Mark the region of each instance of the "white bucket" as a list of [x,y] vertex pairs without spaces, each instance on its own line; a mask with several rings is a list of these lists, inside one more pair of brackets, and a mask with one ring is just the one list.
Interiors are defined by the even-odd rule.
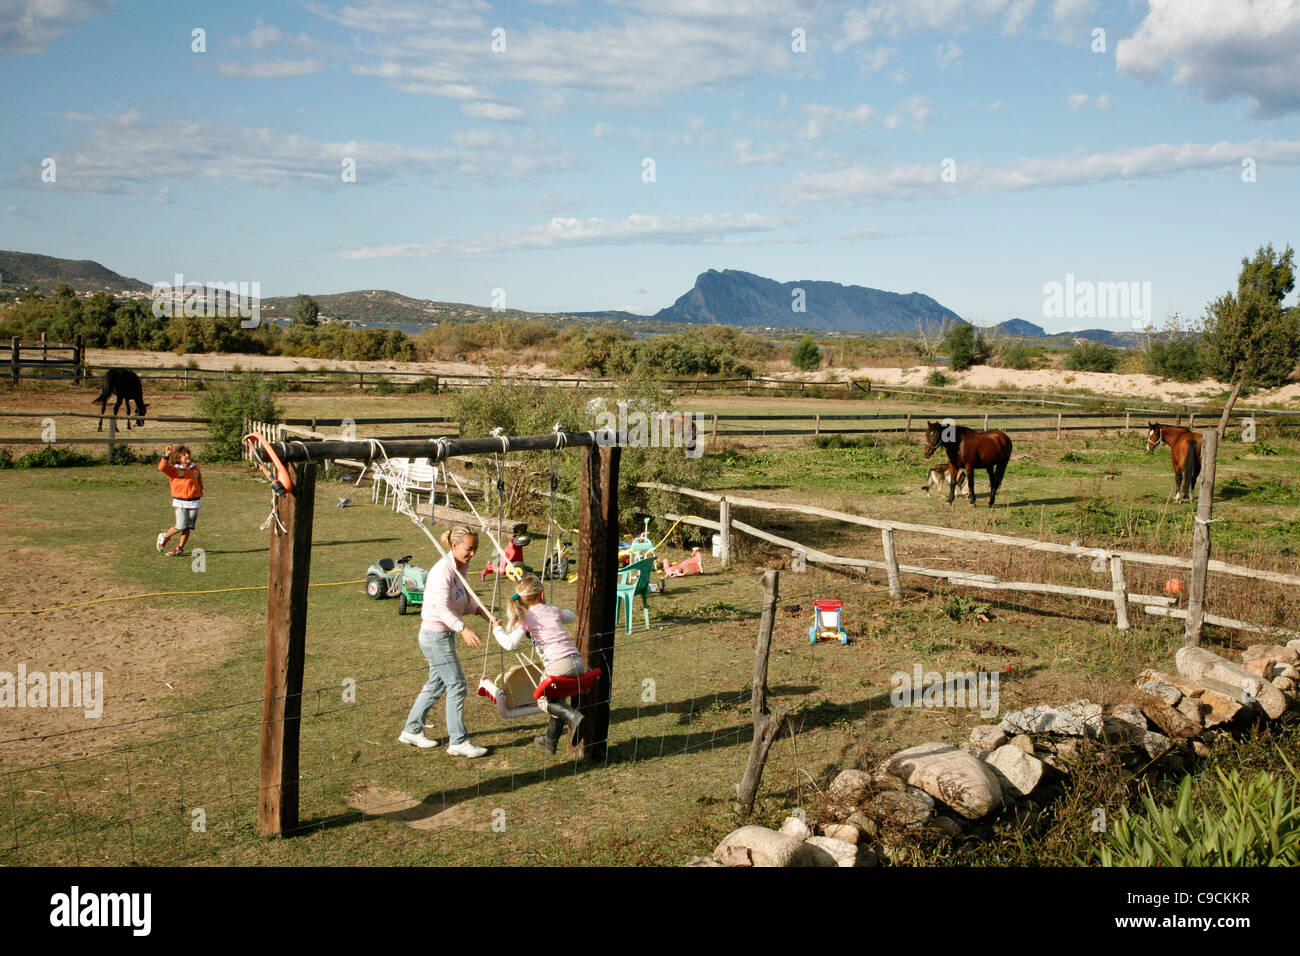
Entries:
[[715,558],[720,558],[722,554],[722,537],[719,533],[712,536],[712,556]]

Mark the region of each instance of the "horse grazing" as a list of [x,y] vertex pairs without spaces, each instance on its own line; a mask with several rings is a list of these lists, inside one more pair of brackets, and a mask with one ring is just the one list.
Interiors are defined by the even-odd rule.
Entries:
[[1152,452],[1163,443],[1170,448],[1175,478],[1175,502],[1181,502],[1185,496],[1189,501],[1192,497],[1192,489],[1201,471],[1202,434],[1185,428],[1148,421],[1147,453]]
[[[929,470],[926,481],[920,488],[929,496],[931,487],[937,487],[942,495],[943,487],[949,480],[949,468],[942,466],[937,466]],[[958,489],[965,488],[966,474],[960,471],[956,474],[955,481]]]
[[993,506],[1012,452],[1012,443],[1009,437],[1000,430],[978,431],[967,427],[937,422],[927,422],[925,455],[928,459],[939,446],[944,447],[949,463],[949,505],[954,501],[958,472],[964,470],[970,505],[975,506],[974,472],[977,467],[987,469],[990,482],[989,507]]
[[135,372],[126,369],[110,368],[105,371],[100,395],[91,401],[100,403],[101,409],[97,431],[102,431],[103,421],[108,400],[113,395],[117,396],[113,414],[114,419],[125,401],[127,408],[127,429],[131,429],[131,404],[135,405],[135,418],[137,427],[144,427],[144,416],[147,410],[143,397],[141,380]]

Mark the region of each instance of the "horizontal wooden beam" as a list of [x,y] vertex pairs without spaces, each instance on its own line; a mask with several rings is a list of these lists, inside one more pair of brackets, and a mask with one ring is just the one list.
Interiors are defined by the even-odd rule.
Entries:
[[[1280,638],[1291,639],[1300,638],[1300,632],[1283,628],[1249,624],[1249,623],[1203,612],[1202,619],[1204,624],[1212,625]],[[1166,607],[1154,607],[1148,606],[1143,609],[1148,614],[1171,617],[1185,620],[1188,615],[1187,609]]]
[[277,442],[271,446],[284,463],[344,458],[367,461],[385,457],[426,458],[435,463],[454,457],[511,452],[548,450],[569,447],[615,446],[620,444],[615,433],[608,431],[587,431],[554,433],[543,435],[506,437],[505,441],[495,437],[457,438],[436,438],[403,441],[361,440],[344,441],[332,440],[306,442]]

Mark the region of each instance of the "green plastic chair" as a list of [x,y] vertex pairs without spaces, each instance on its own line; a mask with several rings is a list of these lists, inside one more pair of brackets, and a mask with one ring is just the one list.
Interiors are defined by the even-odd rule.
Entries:
[[625,632],[630,634],[632,630],[631,616],[633,612],[636,595],[642,596],[643,609],[646,629],[649,629],[648,595],[651,575],[655,565],[654,559],[647,558],[629,565],[618,573],[617,594],[616,627],[619,614],[625,614]]

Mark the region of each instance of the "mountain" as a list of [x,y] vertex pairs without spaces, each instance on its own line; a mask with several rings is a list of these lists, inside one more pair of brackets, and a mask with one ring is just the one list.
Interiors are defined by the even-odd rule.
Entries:
[[[872,332],[916,332],[919,322],[928,328],[959,317],[928,296],[918,293],[901,294],[859,286],[808,280],[782,283],[746,272],[734,270],[710,270],[699,275],[693,288],[652,317],[656,320],[755,327],[796,328]],[[794,310],[802,302],[803,311]]]
[[1004,321],[991,327],[993,331],[1008,335],[1027,337],[1044,337],[1049,335],[1043,327],[1019,318]]
[[71,260],[35,254],[0,250],[0,288],[5,292],[15,293],[33,286],[47,293],[52,292],[60,283],[67,282],[75,292],[84,293],[106,291],[111,293],[148,292],[153,287],[138,280],[120,275],[97,262],[89,260]]

